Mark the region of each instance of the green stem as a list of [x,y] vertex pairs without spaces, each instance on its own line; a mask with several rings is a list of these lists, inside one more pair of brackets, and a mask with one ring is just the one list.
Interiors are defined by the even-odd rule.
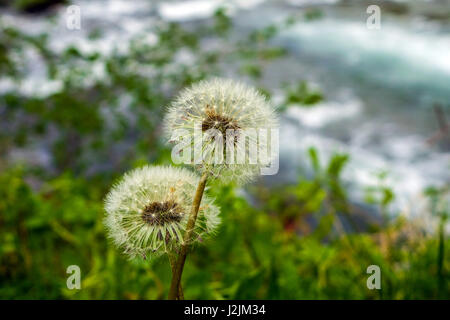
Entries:
[[200,205],[206,184],[208,176],[205,172],[200,179],[197,188],[194,198],[189,218],[187,223],[186,230],[184,237],[184,241],[177,259],[175,265],[173,269],[173,274],[171,284],[169,291],[168,300],[176,300],[178,293],[178,289],[180,285],[183,270],[189,246],[195,226],[196,221]]
[[[172,274],[174,273],[175,265],[175,258],[172,252],[168,254],[169,261],[171,266]],[[177,298],[176,299],[180,300],[184,300],[184,295],[181,283],[179,285]]]

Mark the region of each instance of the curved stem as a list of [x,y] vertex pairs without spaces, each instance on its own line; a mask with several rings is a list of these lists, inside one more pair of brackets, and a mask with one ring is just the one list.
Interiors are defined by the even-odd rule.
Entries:
[[200,205],[206,184],[208,175],[205,171],[200,179],[197,187],[192,206],[189,218],[187,223],[186,230],[184,237],[184,242],[180,249],[180,252],[177,259],[173,269],[173,274],[171,284],[169,291],[168,299],[173,300],[177,299],[178,291],[179,286],[180,288],[181,277],[183,270],[184,266],[189,245],[190,244],[196,221]]

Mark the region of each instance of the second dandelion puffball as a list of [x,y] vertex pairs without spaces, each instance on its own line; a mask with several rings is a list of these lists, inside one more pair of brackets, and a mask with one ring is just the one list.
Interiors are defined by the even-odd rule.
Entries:
[[[182,244],[188,218],[192,206],[193,198],[199,179],[196,174],[186,169],[160,166],[147,166],[133,170],[126,174],[111,190],[107,196],[105,202],[106,215],[105,222],[109,236],[117,246],[121,248],[131,257],[141,256],[146,257],[175,250]],[[220,223],[218,207],[214,205],[213,200],[204,194],[200,207],[197,222],[194,229],[193,242],[212,233]]]

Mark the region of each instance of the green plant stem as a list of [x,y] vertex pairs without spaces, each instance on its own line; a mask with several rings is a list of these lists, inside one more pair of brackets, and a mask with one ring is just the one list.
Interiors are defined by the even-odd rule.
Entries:
[[173,269],[173,274],[171,284],[169,291],[168,300],[176,300],[178,293],[178,289],[181,282],[181,278],[189,246],[195,226],[196,221],[200,205],[208,177],[208,173],[203,173],[198,184],[194,198],[184,237],[184,242],[180,249],[180,251]]
[[[168,255],[169,261],[171,266],[172,274],[174,273],[175,263],[176,262],[173,253],[169,253]],[[184,294],[181,283],[180,283],[178,288],[178,292],[177,299],[180,300],[184,300]]]

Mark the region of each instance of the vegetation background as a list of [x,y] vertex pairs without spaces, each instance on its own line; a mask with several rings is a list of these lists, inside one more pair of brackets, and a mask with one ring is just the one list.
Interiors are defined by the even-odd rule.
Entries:
[[[108,56],[97,50],[87,53],[75,45],[58,52],[49,46],[47,34],[27,34],[0,18],[0,74],[3,79],[9,78],[14,85],[0,93],[0,299],[166,299],[171,275],[167,258],[129,261],[105,238],[103,199],[110,186],[127,170],[146,164],[171,164],[170,150],[161,137],[161,121],[164,108],[179,90],[198,80],[217,75],[241,79],[256,86],[271,99],[273,93],[263,80],[272,61],[289,58],[290,52],[271,41],[276,34],[299,19],[307,20],[320,19],[321,11],[316,9],[306,10],[278,24],[251,31],[238,38],[234,36],[233,21],[224,9],[217,9],[211,19],[182,24],[158,19],[150,28],[157,42],[149,40],[147,29],[128,40],[128,50],[115,49]],[[341,174],[352,154],[337,153],[325,162],[313,146],[304,155],[313,171],[298,173],[297,183],[272,183],[267,179],[259,180],[244,189],[228,186],[212,185],[208,192],[217,198],[223,222],[217,235],[196,247],[188,257],[183,279],[186,297],[192,299],[450,299],[450,241],[445,235],[449,210],[449,184],[427,188],[424,192],[428,205],[425,215],[436,224],[430,229],[390,207],[396,196],[385,180],[386,172],[379,173],[379,185],[364,187],[364,205],[357,205],[348,197],[347,186],[341,179]],[[46,94],[24,94],[27,54],[31,51],[45,63],[45,73],[49,82],[59,82],[59,90]],[[283,84],[283,98],[279,105],[281,114],[294,102],[301,108],[312,108],[327,95],[313,88],[301,78],[298,82]],[[27,0],[4,3],[2,10],[37,13],[52,22],[54,11],[46,9],[46,1]],[[382,271],[382,290],[369,290],[366,285],[369,265],[379,265]],[[68,290],[66,268],[71,265],[80,265],[82,275],[81,290]],[[45,151],[47,161],[37,161],[35,152],[21,161],[14,161],[13,152],[36,149]],[[102,26],[89,33],[89,39],[102,39]],[[192,60],[189,64],[179,64],[180,52],[189,54]],[[96,76],[99,63],[104,67],[102,77]]]

